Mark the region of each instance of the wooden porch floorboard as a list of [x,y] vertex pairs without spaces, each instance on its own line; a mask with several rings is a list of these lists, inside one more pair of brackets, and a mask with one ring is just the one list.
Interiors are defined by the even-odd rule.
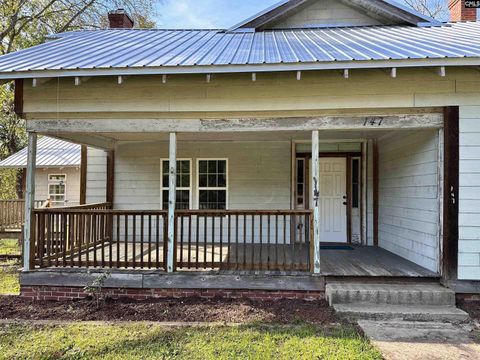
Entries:
[[[353,277],[426,277],[430,278],[439,277],[437,274],[401,257],[379,247],[364,247],[352,246],[353,250],[321,249],[321,276]],[[222,249],[222,262],[226,264],[228,256],[233,267],[224,266],[219,270],[241,269],[243,266],[235,266],[235,262],[238,250],[239,265],[243,265],[244,254],[248,265],[242,268],[248,270],[251,264],[252,250],[254,254],[254,263],[259,263],[259,244],[249,244],[244,248],[242,244],[236,251],[234,243],[230,248],[230,256],[228,253],[228,245],[224,245]],[[277,245],[280,247],[275,250],[275,245],[265,246],[262,250],[262,261],[266,264],[267,258],[274,259],[276,251],[279,256],[279,264],[291,264],[293,255],[289,245]],[[207,265],[212,262],[220,264],[220,244],[215,244],[215,249],[210,245],[199,245],[198,250],[199,265],[202,267],[206,254]],[[143,255],[144,268],[148,268],[149,251],[153,268],[157,261],[157,248],[152,244],[149,250],[147,242],[142,248],[140,244],[135,245],[136,261],[138,265]],[[132,261],[133,244],[128,244],[128,254],[126,258],[124,244],[120,243],[119,261]],[[203,270],[196,268],[197,251],[193,247],[190,254],[191,270]],[[307,256],[307,248],[303,247],[300,253],[297,249],[294,259],[298,263]],[[105,254],[104,262],[107,267],[111,256],[108,243],[103,249]],[[112,260],[117,261],[117,249],[116,244],[112,244]],[[163,243],[158,250],[159,257],[158,261],[163,263]],[[185,263],[188,258],[188,248],[186,244],[183,248],[183,257]],[[100,266],[102,247],[97,246],[97,260]],[[94,258],[94,249],[87,254],[90,261]],[[177,259],[180,260],[180,245],[177,249]],[[81,256],[82,261],[87,260],[87,256],[85,252]],[[189,270],[186,266],[178,271]],[[66,261],[68,267],[69,261],[69,256]],[[78,253],[74,258],[78,260]],[[211,267],[204,270],[212,270]]]

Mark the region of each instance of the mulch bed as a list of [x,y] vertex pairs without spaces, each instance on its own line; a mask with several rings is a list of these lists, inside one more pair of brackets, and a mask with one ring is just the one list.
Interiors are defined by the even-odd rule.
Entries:
[[328,304],[322,300],[313,301],[297,300],[273,300],[265,301],[245,299],[224,299],[220,298],[206,299],[194,297],[180,299],[176,298],[144,301],[120,300],[107,300],[99,305],[87,300],[60,302],[27,300],[16,296],[0,296],[0,318],[5,319],[38,320],[100,321],[154,321],[177,322],[209,322],[250,323],[254,322],[288,324],[299,322],[305,322],[313,324],[325,325],[338,322]]

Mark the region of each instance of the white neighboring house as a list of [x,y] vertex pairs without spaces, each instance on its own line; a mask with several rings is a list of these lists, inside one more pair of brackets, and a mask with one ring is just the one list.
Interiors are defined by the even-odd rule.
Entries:
[[[52,207],[80,205],[81,162],[81,145],[49,137],[43,137],[38,141],[37,156],[37,162],[35,192],[35,201],[43,201],[49,199]],[[27,147],[0,162],[0,168],[14,168],[25,169],[27,165]],[[24,189],[25,182],[22,184]]]

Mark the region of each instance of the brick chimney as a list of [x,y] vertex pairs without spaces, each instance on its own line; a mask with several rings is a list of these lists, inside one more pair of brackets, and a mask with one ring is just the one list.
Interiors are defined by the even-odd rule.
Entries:
[[111,29],[126,29],[133,28],[134,24],[133,20],[127,13],[124,9],[116,9],[118,10],[111,11],[108,13],[109,27]]
[[477,21],[477,8],[466,8],[466,2],[473,2],[468,0],[450,0],[448,5],[450,12],[450,21],[454,22],[469,21]]

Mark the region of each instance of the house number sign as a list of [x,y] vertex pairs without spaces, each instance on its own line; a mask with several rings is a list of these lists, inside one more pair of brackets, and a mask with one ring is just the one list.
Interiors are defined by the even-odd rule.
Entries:
[[364,122],[363,126],[381,126],[384,120],[384,118],[382,117],[367,117]]

